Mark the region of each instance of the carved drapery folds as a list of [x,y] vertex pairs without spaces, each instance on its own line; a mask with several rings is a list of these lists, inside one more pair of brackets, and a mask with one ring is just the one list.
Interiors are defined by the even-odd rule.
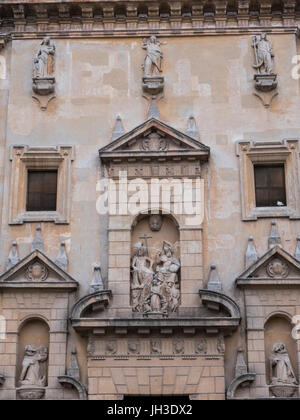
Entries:
[[298,383],[285,345],[283,342],[278,342],[273,345],[273,349],[271,353],[269,358],[270,368],[270,380],[271,378],[270,389],[275,397],[292,397],[295,393],[298,387]]
[[55,76],[54,78],[55,70],[55,46],[53,42],[49,37],[45,37],[41,43],[37,52],[34,58],[33,67],[33,98],[38,101],[42,110],[45,111],[50,101],[55,98]]
[[134,247],[134,254],[132,258],[131,269],[131,298],[133,311],[142,313],[146,316],[151,315],[159,315],[167,316],[171,312],[175,312],[178,308],[180,301],[179,279],[178,274],[180,267],[179,259],[174,254],[174,249],[171,243],[167,241],[163,241],[162,250],[158,250],[154,260],[149,257],[149,251],[148,246],[141,242],[136,243]]
[[278,95],[278,92],[274,92],[277,87],[277,74],[274,73],[274,66],[273,62],[274,56],[273,48],[271,42],[267,39],[267,34],[263,32],[259,35],[252,36],[252,46],[254,50],[254,54],[255,60],[253,67],[257,72],[254,76],[255,84],[255,88],[258,92],[255,93],[256,97],[257,95],[263,103],[265,107],[269,107],[271,104],[274,97]]
[[17,391],[21,399],[39,399],[43,397],[45,392],[45,387],[47,383],[46,370],[43,364],[47,361],[48,357],[48,348],[43,346],[39,347],[30,344],[25,346],[24,352],[24,356],[22,364],[22,368],[20,376],[20,387]]

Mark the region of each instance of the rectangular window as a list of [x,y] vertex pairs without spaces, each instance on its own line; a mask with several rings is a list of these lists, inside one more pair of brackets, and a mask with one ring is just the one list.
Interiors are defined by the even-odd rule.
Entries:
[[56,205],[57,197],[57,170],[42,171],[28,170],[27,196],[27,200],[26,211],[56,211],[57,203]]
[[285,172],[284,163],[279,165],[255,165],[254,168],[255,185],[256,207],[275,207],[286,206],[286,200],[285,177]]

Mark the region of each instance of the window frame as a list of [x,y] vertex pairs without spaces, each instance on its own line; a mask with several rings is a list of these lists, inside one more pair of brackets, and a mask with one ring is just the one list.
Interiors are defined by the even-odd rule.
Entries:
[[[291,219],[300,219],[300,188],[299,173],[300,169],[299,156],[299,143],[298,139],[285,139],[281,141],[260,142],[250,141],[238,141],[236,145],[237,148],[236,153],[239,158],[240,182],[242,216],[242,220],[247,221],[256,220],[259,218],[287,217]],[[275,165],[277,164],[284,165],[285,171],[286,206],[256,207],[255,186],[254,165]]]
[[[19,146],[12,146],[10,154],[11,168],[9,206],[9,224],[13,225],[28,222],[53,222],[57,224],[68,224],[70,221],[71,195],[71,173],[72,163],[74,159],[74,146],[39,147]],[[52,170],[57,170],[57,202],[56,211],[27,211],[26,209],[28,178],[28,171],[31,170],[43,171]]]
[[[255,198],[255,202],[256,208],[268,207],[285,207],[286,205],[285,203],[284,206],[271,206],[273,205],[267,206],[262,206],[257,204],[258,200],[257,194],[259,189],[261,190],[264,188],[262,187],[257,186],[256,177],[256,170],[259,168],[269,169],[270,168],[280,168],[281,170],[281,175],[283,174],[284,187],[277,187],[279,189],[284,190],[284,202],[287,203],[286,194],[286,181],[285,164],[268,164],[262,163],[264,164],[255,164],[253,165],[254,173],[254,178]],[[264,189],[269,191],[273,188],[277,188],[268,184]],[[270,177],[270,173],[269,172],[268,177],[269,178]]]
[[[58,170],[54,170],[44,169],[40,170],[34,169],[35,170],[29,169],[27,169],[27,178],[26,199],[26,210],[27,212],[38,211],[56,211],[57,209],[57,205],[58,175]],[[36,210],[28,209],[28,207],[32,207],[32,203],[30,206],[30,194],[32,194],[32,191],[30,191],[30,178],[31,174],[38,174],[43,174],[41,175],[50,174],[54,174],[56,175],[55,188],[55,209],[49,209],[41,208],[40,210]],[[40,187],[41,186],[46,187],[45,182],[43,179],[41,183]],[[40,191],[39,190],[39,194],[44,194],[44,192]],[[40,197],[40,201],[43,201],[43,197]],[[43,206],[41,207],[45,207],[47,206]]]

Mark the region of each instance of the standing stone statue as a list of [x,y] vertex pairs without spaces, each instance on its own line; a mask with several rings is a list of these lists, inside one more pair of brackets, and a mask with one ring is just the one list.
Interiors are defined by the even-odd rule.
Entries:
[[163,241],[162,251],[158,251],[157,256],[157,266],[156,270],[159,278],[160,278],[167,283],[170,282],[177,284],[178,282],[178,278],[177,273],[180,267],[180,263],[178,259],[174,255],[174,250],[172,244],[167,241]]
[[252,39],[252,45],[254,49],[256,62],[253,66],[255,68],[261,73],[262,67],[264,70],[263,74],[273,74],[273,61],[274,55],[271,43],[268,41],[266,32],[258,36],[254,36]]
[[34,78],[45,78],[52,77],[54,72],[54,64],[55,46],[53,42],[51,41],[50,37],[46,37],[41,43],[39,47],[38,51],[34,59]]
[[282,384],[291,385],[296,385],[297,383],[296,377],[292,367],[288,353],[285,344],[281,342],[273,344],[273,349],[270,356],[270,371],[271,385],[284,385]]
[[146,297],[144,306],[146,314],[147,312],[158,313],[163,313],[161,314],[167,313],[168,302],[164,294],[164,286],[162,281],[155,276],[154,275],[150,288],[150,292],[147,297]]
[[147,255],[148,253],[146,248],[142,242],[137,242],[134,247],[134,253],[131,264],[131,291],[132,307],[134,312],[138,312],[142,310],[143,290],[147,284],[150,286],[153,278],[154,273],[152,269],[153,261]]
[[46,361],[48,357],[48,351],[47,347],[41,347],[37,348],[30,344],[25,346],[25,353],[24,358],[22,364],[22,369],[20,377],[20,382],[21,386],[31,386],[44,387],[46,384],[46,377],[41,371],[41,363]]
[[151,36],[148,43],[144,38],[142,48],[146,50],[147,52],[144,65],[144,77],[154,77],[158,75],[162,72],[161,65],[163,55],[162,51],[160,47],[160,43],[155,36]]

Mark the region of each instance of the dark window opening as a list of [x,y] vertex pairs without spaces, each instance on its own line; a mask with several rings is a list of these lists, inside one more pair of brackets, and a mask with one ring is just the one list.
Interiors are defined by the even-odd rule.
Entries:
[[57,170],[46,171],[42,171],[28,170],[27,197],[26,211],[56,211],[57,191]]
[[279,165],[254,165],[255,187],[256,203],[256,207],[277,207],[286,206],[285,172],[283,164]]

